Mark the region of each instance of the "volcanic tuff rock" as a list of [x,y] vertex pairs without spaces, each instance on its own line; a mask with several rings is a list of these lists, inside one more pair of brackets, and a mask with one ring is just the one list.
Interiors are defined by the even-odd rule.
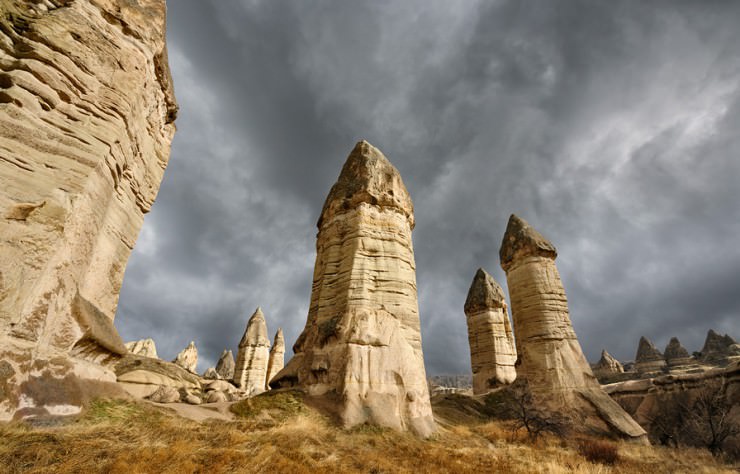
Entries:
[[270,343],[267,334],[266,321],[262,309],[258,307],[249,320],[244,334],[240,342],[234,373],[234,383],[247,393],[248,397],[265,391],[269,354]]
[[126,347],[129,353],[154,358],[158,358],[156,347],[154,341],[150,338],[129,342],[125,344]]
[[[0,401],[0,420],[11,418],[21,404],[36,414],[80,411],[80,398],[75,395],[114,387],[115,375],[99,365],[127,352],[112,323],[126,263],[143,221],[156,196],[168,159],[177,108],[167,63],[164,0],[33,1],[5,0],[0,6],[0,254],[0,359],[11,366]],[[41,394],[58,393],[42,403]]]
[[140,398],[144,398],[152,393],[161,385],[169,386],[178,389],[199,389],[201,381],[197,375],[176,364],[158,359],[151,358],[132,354],[128,354],[117,361],[113,367],[119,386],[123,387],[130,394]]
[[710,329],[707,335],[704,346],[701,351],[701,360],[707,363],[725,365],[734,357],[740,356],[740,347],[732,337],[726,334],[723,336]]
[[318,222],[317,251],[311,298],[306,326],[294,346],[295,355],[270,383],[273,388],[297,386],[306,390],[309,396],[324,400],[328,410],[333,410],[344,426],[349,427],[367,422],[400,430],[410,429],[421,436],[428,436],[436,429],[431,409],[422,353],[415,270],[411,233],[414,226],[413,205],[399,173],[380,151],[365,141],[360,141],[353,149],[326,200]]
[[214,367],[210,367],[203,373],[202,377],[205,379],[214,380],[221,378],[220,377],[218,373]]
[[477,272],[469,290],[464,309],[466,315],[473,376],[473,390],[475,394],[483,394],[500,384],[511,384],[516,378],[515,362],[517,358],[507,308],[503,291],[496,281],[480,267]]
[[604,349],[602,351],[600,360],[595,364],[592,367],[595,373],[598,372],[605,374],[616,374],[623,373],[624,369],[621,363],[616,359],[612,356]]
[[196,347],[194,341],[191,341],[187,347],[180,352],[172,362],[189,371],[193,373],[197,373],[198,352]]
[[216,365],[215,369],[221,378],[228,380],[232,380],[234,375],[235,361],[231,350],[224,350],[221,355]]
[[506,273],[511,303],[517,354],[517,378],[523,380],[530,388],[533,396],[542,406],[561,413],[577,421],[576,426],[601,431],[611,431],[627,437],[644,439],[645,431],[626,414],[601,388],[584,356],[570,321],[567,300],[555,262],[557,254],[555,247],[523,220],[513,214],[509,221],[500,251],[501,266]]
[[635,360],[635,368],[640,374],[655,373],[663,372],[662,371],[666,364],[663,354],[660,352],[650,340],[643,336],[640,339]]
[[665,349],[664,356],[667,364],[672,367],[686,365],[692,363],[692,359],[688,352],[681,344],[677,337],[672,337]]
[[269,358],[266,381],[266,389],[269,390],[269,383],[272,379],[284,366],[284,360],[285,346],[283,332],[281,328],[279,328],[275,335],[273,345],[269,354]]

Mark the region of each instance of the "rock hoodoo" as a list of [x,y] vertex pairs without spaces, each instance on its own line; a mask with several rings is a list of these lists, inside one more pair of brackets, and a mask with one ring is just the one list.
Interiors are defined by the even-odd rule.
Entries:
[[732,337],[727,334],[723,336],[710,329],[708,332],[704,345],[701,351],[701,361],[710,364],[726,365],[732,360],[736,358],[740,358],[740,347]]
[[125,344],[125,346],[129,353],[146,357],[154,358],[158,358],[156,347],[154,341],[150,338],[129,342]]
[[249,320],[244,334],[240,342],[234,372],[234,383],[250,396],[265,392],[270,343],[268,338],[265,317],[259,306]]
[[672,337],[669,342],[664,352],[664,356],[667,364],[669,367],[684,366],[692,363],[693,361],[687,350],[683,347],[677,337]]
[[0,359],[10,366],[0,377],[0,385],[9,387],[0,394],[0,419],[80,411],[82,398],[74,394],[110,393],[116,380],[108,362],[128,353],[112,323],[126,264],[144,219],[155,198],[168,161],[177,108],[168,67],[165,40],[165,0],[35,2],[7,0],[0,3],[0,189],[0,337]]
[[181,367],[193,373],[197,373],[198,352],[196,347],[194,341],[191,341],[187,347],[180,352],[172,362]]
[[284,366],[284,360],[285,346],[283,332],[281,328],[279,328],[275,335],[272,347],[269,354],[269,358],[266,381],[266,389],[269,390],[269,383],[272,379]]
[[515,363],[517,357],[506,303],[503,291],[497,282],[481,267],[477,272],[469,290],[464,307],[467,321],[473,379],[473,390],[475,394],[484,394],[498,385],[512,383],[516,377]]
[[215,368],[216,371],[220,377],[226,380],[232,380],[234,376],[235,365],[235,361],[231,350],[227,350],[225,349],[222,353],[219,359]]
[[592,367],[594,373],[598,378],[624,373],[624,368],[621,363],[604,349],[602,351],[600,360],[595,364]]
[[615,432],[625,437],[645,439],[645,431],[615,402],[602,390],[583,354],[570,320],[567,300],[555,262],[557,255],[555,247],[529,224],[517,216],[511,215],[500,250],[501,265],[506,273],[510,297],[517,353],[517,377],[527,383],[536,401],[573,419],[578,425],[588,429]]
[[639,342],[635,360],[635,368],[637,372],[642,374],[655,373],[661,373],[666,366],[665,359],[663,355],[652,342],[646,337],[642,336]]
[[400,430],[411,430],[421,436],[428,436],[436,430],[431,408],[422,353],[414,259],[411,236],[414,225],[413,204],[398,172],[380,151],[365,141],[361,141],[353,149],[326,200],[318,222],[317,251],[311,299],[306,326],[293,348],[295,355],[269,384],[273,387],[301,386],[310,396],[324,399],[344,426],[349,427],[367,422]]

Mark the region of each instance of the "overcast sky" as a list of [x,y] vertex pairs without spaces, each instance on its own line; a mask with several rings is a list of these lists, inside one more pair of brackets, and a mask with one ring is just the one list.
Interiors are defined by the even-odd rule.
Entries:
[[483,266],[506,289],[497,254],[509,215],[516,212],[552,241],[559,251],[557,263],[569,299],[571,318],[586,356],[593,362],[604,347],[621,360],[633,359],[641,334],[663,349],[671,336],[678,336],[689,351],[699,350],[709,328],[740,337],[740,2],[732,1],[481,1],[422,0],[382,1],[177,0],[168,2],[169,57],[180,111],[169,164],[156,203],[147,217],[127,268],[116,322],[125,340],[154,337],[161,358],[171,359],[193,339],[200,352],[199,371],[213,365],[224,348],[236,349],[248,318],[259,304],[263,308],[271,336],[281,325],[289,349],[306,322],[315,252],[316,221],[324,200],[354,144],[363,137],[381,149],[399,170],[416,206],[414,238],[424,354],[428,375],[471,371],[463,302],[477,267]]

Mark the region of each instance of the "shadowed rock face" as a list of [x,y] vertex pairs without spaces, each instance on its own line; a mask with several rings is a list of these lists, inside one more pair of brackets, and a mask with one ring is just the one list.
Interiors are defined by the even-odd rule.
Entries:
[[664,356],[667,364],[672,367],[677,366],[686,365],[692,363],[692,359],[688,352],[681,344],[677,337],[672,337],[665,349]]
[[740,357],[740,347],[732,337],[726,334],[723,336],[710,329],[708,332],[704,345],[701,351],[701,358],[703,362],[714,364],[726,365],[730,360],[734,360],[736,357]]
[[[12,364],[14,374],[0,404],[0,419],[6,419],[14,413],[33,362],[35,372],[46,366],[56,375],[45,378],[47,388],[67,372],[81,380],[115,380],[113,373],[99,364],[127,353],[112,324],[127,260],[137,238],[140,227],[155,198],[167,164],[177,108],[168,69],[165,42],[165,0],[45,2],[7,0],[0,3],[0,142],[3,148],[0,163],[0,303],[0,359]],[[59,357],[67,358],[69,364],[59,364]],[[52,406],[38,410],[56,411]]]
[[239,344],[239,348],[234,371],[234,383],[247,393],[248,397],[265,391],[269,354],[270,343],[267,334],[266,320],[262,311],[259,306],[249,320],[244,334]]
[[664,356],[650,340],[643,336],[639,342],[635,362],[635,367],[637,371],[644,374],[661,372],[666,365]]
[[235,367],[235,361],[231,350],[224,350],[221,355],[216,365],[215,369],[219,376],[224,379],[229,380],[233,379]]
[[269,358],[266,382],[266,389],[269,390],[269,383],[272,379],[284,366],[284,360],[285,346],[283,332],[281,328],[279,328],[275,335],[272,347],[269,354]]
[[579,425],[591,429],[614,432],[626,437],[644,439],[645,433],[601,388],[584,356],[570,321],[567,300],[555,262],[557,254],[555,247],[521,218],[511,215],[500,251],[501,264],[507,276],[518,359],[516,367],[517,378],[526,382],[539,402],[572,418]]
[[412,202],[398,172],[380,151],[362,140],[350,154],[335,185],[331,189],[318,222],[317,253],[310,306],[306,326],[294,346],[295,355],[270,383],[272,387],[302,386],[310,396],[326,401],[325,405],[348,427],[367,422],[400,430],[410,429],[422,436],[429,436],[435,429],[429,397],[422,354],[414,259],[411,236],[414,223]]
[[517,358],[506,304],[503,291],[495,280],[482,268],[477,271],[468,293],[464,308],[466,314],[473,376],[473,390],[475,394],[482,394],[499,385],[512,383],[516,377],[514,365]]

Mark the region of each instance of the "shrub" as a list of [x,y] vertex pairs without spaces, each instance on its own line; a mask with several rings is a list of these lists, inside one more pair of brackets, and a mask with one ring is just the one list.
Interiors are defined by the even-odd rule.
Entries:
[[579,445],[579,453],[590,462],[608,465],[614,465],[619,459],[619,454],[617,445],[608,441],[596,440],[584,440]]

